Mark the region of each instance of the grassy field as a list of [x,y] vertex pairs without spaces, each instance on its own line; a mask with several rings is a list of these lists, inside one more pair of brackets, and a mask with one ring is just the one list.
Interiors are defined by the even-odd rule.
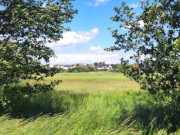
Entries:
[[[56,79],[60,79],[64,81],[55,87],[55,91],[37,94],[29,99],[20,99],[15,111],[16,117],[7,114],[0,117],[0,135],[124,135],[147,134],[162,135],[166,134],[168,127],[163,127],[162,122],[163,117],[159,108],[160,104],[154,104],[154,97],[147,92],[148,91],[141,90],[138,84],[119,73],[111,73],[105,72],[103,73],[64,73],[58,74],[52,78],[46,78],[46,82]],[[180,134],[180,130],[173,134]]]

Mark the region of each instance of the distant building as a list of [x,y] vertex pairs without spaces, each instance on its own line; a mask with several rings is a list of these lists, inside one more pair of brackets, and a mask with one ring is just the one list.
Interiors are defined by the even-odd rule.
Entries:
[[65,70],[71,69],[75,67],[72,65],[63,65],[59,68],[61,68]]
[[92,64],[87,65],[90,67],[94,67],[94,65]]
[[[61,68],[65,70],[72,69],[76,67],[81,67],[79,68],[88,67],[95,67],[93,64],[89,64],[79,63],[79,64],[65,65],[63,65],[57,64],[52,67],[57,68]],[[101,62],[97,65],[99,66],[96,66],[96,67],[98,70],[102,70],[107,69],[109,71],[113,69],[111,65],[109,64],[105,64],[105,62]]]
[[53,65],[49,65],[49,68],[53,68],[54,66]]
[[107,69],[109,71],[113,69],[111,65],[107,64],[103,64],[105,65],[101,65],[97,66],[97,69],[100,70]]
[[140,69],[142,68],[138,65],[135,65],[131,67],[134,69]]
[[85,64],[84,63],[80,63],[79,66],[80,68],[81,66],[81,68],[85,66]]
[[76,64],[71,65],[74,67],[79,66]]
[[60,68],[60,64],[57,64],[53,66],[56,68]]

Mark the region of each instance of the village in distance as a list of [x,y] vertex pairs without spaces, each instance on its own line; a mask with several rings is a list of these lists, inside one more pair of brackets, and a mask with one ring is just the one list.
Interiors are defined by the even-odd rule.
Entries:
[[60,72],[66,71],[71,72],[84,72],[99,71],[114,71],[118,72],[121,67],[121,64],[106,64],[104,60],[103,62],[94,62],[94,64],[87,64],[83,63],[64,65],[63,64],[61,65],[62,64],[51,65],[50,68],[54,68],[59,69]]

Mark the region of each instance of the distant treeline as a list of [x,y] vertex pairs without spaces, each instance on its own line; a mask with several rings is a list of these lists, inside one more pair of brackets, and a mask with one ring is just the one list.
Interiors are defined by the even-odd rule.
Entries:
[[[70,68],[67,70],[66,70],[62,68],[54,68],[59,71],[58,72],[58,73],[65,72],[74,73],[83,72],[87,72],[102,71],[107,71],[109,70],[105,68],[100,70],[96,67],[92,67],[88,66],[86,67],[80,67]],[[109,72],[119,72],[123,73],[123,69],[122,65],[118,64],[111,64],[111,65],[113,69]]]
[[81,72],[91,72],[95,70],[95,68],[93,67],[76,67],[74,68],[70,68],[66,71],[69,72],[76,72],[74,73]]

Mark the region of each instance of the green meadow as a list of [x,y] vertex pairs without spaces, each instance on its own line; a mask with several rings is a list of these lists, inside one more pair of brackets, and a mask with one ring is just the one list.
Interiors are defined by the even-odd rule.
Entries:
[[[61,79],[62,83],[55,87],[55,90],[50,92],[35,94],[30,98],[20,98],[12,114],[5,114],[0,117],[0,135],[137,135],[141,134],[163,135],[168,134],[168,126],[164,125],[163,122],[164,117],[162,114],[161,103],[155,103],[154,100],[155,97],[144,90],[140,89],[139,84],[120,73],[100,72],[95,73],[61,73],[51,77],[46,78],[45,82],[49,82],[52,80]],[[177,135],[180,134],[180,130],[178,130],[173,134]]]

